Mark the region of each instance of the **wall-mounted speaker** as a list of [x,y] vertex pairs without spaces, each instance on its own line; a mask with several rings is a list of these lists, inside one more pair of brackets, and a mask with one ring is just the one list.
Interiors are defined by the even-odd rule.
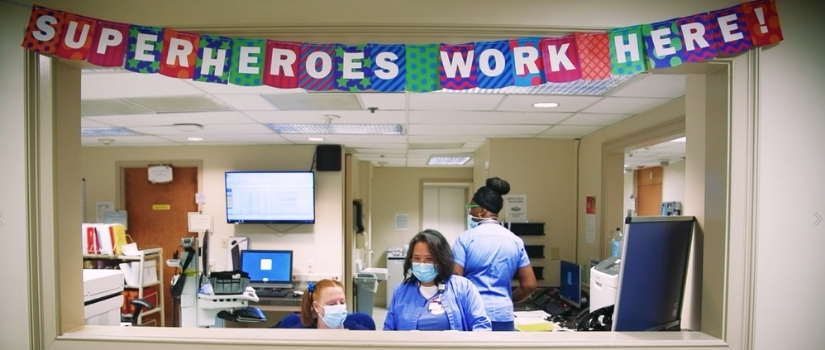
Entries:
[[340,145],[318,145],[316,148],[316,171],[341,171],[342,154],[342,150]]

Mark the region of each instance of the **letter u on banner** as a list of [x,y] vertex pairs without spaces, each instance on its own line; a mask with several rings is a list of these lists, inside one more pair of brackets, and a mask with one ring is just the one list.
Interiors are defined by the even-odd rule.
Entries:
[[61,40],[55,54],[59,57],[71,60],[87,60],[92,43],[97,23],[96,19],[91,18],[70,13],[65,13],[63,24],[63,40]]
[[103,67],[121,67],[124,63],[127,46],[127,40],[129,33],[129,24],[105,21],[99,21],[95,33],[94,38],[87,62]]
[[185,79],[191,79],[193,76],[197,55],[199,40],[199,36],[196,34],[181,32],[169,29],[164,29],[163,49],[160,70],[160,74],[171,77]]
[[29,50],[43,54],[51,54],[55,52],[62,37],[62,24],[65,16],[62,11],[54,10],[37,5],[33,5],[29,23],[27,27],[25,36],[21,46]]

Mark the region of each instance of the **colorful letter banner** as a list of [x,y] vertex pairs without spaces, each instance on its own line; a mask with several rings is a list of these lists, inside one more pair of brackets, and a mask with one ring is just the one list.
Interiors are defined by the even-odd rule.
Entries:
[[655,69],[674,67],[687,62],[702,62],[716,58],[737,55],[756,47],[774,45],[784,40],[774,0],[757,0],[722,9],[663,21],[611,29],[607,32],[575,33],[560,37],[530,37],[468,43],[390,44],[379,43],[355,44],[283,42],[256,38],[232,38],[181,32],[174,29],[113,22],[34,5],[21,45],[26,50],[70,60],[84,60],[100,67],[120,67],[139,74],[161,74],[169,77],[213,83],[246,86],[265,85],[281,89],[301,88],[311,91],[328,91],[429,92],[438,90],[497,89],[513,86],[535,86],[547,83],[566,83],[580,80],[593,81],[610,79],[612,75],[632,75]]

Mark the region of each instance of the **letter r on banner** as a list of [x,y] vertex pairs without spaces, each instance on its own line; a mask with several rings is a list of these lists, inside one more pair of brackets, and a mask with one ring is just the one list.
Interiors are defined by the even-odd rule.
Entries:
[[299,62],[298,58],[301,51],[301,43],[282,42],[267,40],[266,45],[266,59],[264,69],[264,84],[272,87],[285,89],[298,88],[298,76]]
[[199,36],[196,34],[181,32],[170,29],[165,29],[164,32],[162,57],[161,58],[160,74],[171,77],[186,79],[191,79],[193,76],[197,55],[199,40]]

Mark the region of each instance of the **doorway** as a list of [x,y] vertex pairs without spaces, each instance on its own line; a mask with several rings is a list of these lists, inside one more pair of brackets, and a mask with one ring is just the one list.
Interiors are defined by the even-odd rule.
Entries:
[[[198,190],[198,167],[173,167],[172,181],[168,183],[149,183],[148,178],[148,167],[130,167],[123,169],[123,183],[125,207],[129,217],[127,232],[140,249],[159,247],[163,249],[162,261],[172,258],[181,243],[181,238],[197,235],[188,231],[188,212],[194,212],[198,210],[195,196]],[[172,295],[165,295],[163,315],[165,324],[172,326]],[[176,273],[175,268],[163,265],[164,283],[158,293],[169,293],[169,279]]]
[[663,168],[659,166],[640,169],[636,171],[637,196],[637,216],[655,216],[661,213],[660,207],[662,200],[663,172]]
[[451,184],[425,183],[423,188],[422,205],[422,230],[427,229],[434,229],[440,232],[447,240],[452,245],[461,233],[467,229],[467,213],[465,207],[468,201],[468,194],[469,184]]

